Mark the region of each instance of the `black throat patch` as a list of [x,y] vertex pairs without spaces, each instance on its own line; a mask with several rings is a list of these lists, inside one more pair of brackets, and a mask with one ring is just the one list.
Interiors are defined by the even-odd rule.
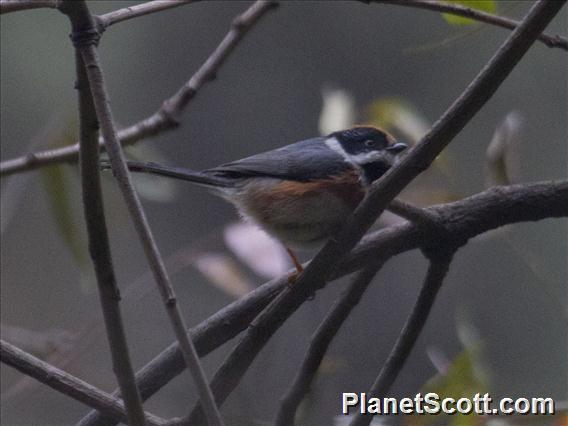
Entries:
[[390,169],[390,165],[380,162],[375,162],[371,163],[367,163],[360,166],[365,179],[368,184],[372,183],[379,178]]

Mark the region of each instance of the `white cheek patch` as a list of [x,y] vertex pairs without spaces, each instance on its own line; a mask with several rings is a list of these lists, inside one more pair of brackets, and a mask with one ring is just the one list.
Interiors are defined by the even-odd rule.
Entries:
[[347,154],[339,142],[336,138],[326,138],[325,144],[344,158],[346,162],[356,169],[359,176],[359,180],[367,187],[371,182],[366,178],[362,165],[378,160],[383,155],[379,152],[374,151],[372,152],[365,152],[355,155],[351,155]]
[[331,149],[343,157],[345,161],[358,170],[359,179],[364,180],[364,173],[361,167],[359,162],[354,161],[354,157],[348,154],[343,148],[340,143],[335,137],[331,137],[326,139],[325,144]]
[[365,173],[362,166],[368,163],[375,162],[383,157],[383,153],[375,151],[353,155],[348,154],[343,148],[340,143],[334,136],[330,138],[326,139],[325,143],[328,147],[342,156],[345,160],[348,163],[358,171],[359,178],[365,185],[369,185],[370,183],[366,177]]
[[325,140],[325,144],[331,149],[342,156],[347,162],[351,162],[351,158],[350,157],[345,151],[338,140],[334,137],[330,137]]

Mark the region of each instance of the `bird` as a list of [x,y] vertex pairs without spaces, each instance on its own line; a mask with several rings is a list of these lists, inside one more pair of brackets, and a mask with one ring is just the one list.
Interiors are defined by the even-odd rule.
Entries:
[[298,274],[302,272],[302,267],[293,250],[318,247],[338,232],[374,182],[399,161],[401,153],[408,147],[380,128],[369,126],[357,126],[329,134],[304,140],[205,170],[197,171],[182,167],[166,166],[154,163],[127,161],[130,171],[155,174],[183,180],[209,188],[215,193],[234,205],[244,219],[252,222],[282,243],[290,256]]

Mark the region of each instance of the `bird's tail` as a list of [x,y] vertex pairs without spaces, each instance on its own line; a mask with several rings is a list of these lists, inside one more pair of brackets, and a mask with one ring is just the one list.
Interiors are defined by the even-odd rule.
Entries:
[[[127,164],[131,172],[138,172],[154,174],[192,182],[198,184],[210,187],[225,188],[233,186],[230,182],[225,179],[213,176],[200,172],[185,168],[177,167],[165,166],[150,162],[146,163],[145,162],[127,161]],[[107,160],[100,163],[102,169],[110,169],[110,164]]]

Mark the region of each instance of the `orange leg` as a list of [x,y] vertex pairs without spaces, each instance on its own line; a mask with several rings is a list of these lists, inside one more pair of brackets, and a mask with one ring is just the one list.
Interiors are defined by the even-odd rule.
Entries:
[[290,249],[286,247],[286,250],[290,257],[295,267],[297,272],[291,274],[288,278],[289,283],[292,284],[296,281],[298,277],[303,271],[303,267],[295,255]]

